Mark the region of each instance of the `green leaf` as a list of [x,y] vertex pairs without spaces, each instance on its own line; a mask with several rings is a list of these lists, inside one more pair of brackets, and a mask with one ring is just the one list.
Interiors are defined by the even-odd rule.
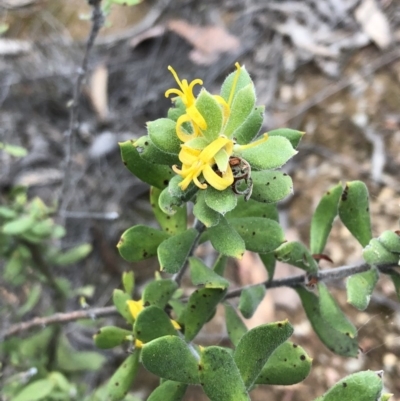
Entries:
[[275,250],[274,254],[277,260],[286,263],[291,264],[311,273],[315,273],[318,272],[318,265],[307,248],[301,243],[296,241],[283,243],[279,248]]
[[183,203],[183,201],[180,197],[172,195],[169,187],[163,190],[160,194],[159,198],[158,199],[158,205],[161,211],[166,214],[170,216],[174,215],[178,212],[180,207]]
[[312,364],[312,358],[309,357],[303,348],[289,341],[286,341],[277,348],[270,357],[262,369],[260,374],[256,380],[256,384],[281,385],[292,385],[301,382],[307,377],[310,372]]
[[68,342],[66,338],[63,338],[60,344],[57,349],[57,367],[61,370],[67,372],[76,372],[88,370],[89,371],[95,371],[101,368],[106,361],[105,357],[97,352],[87,351],[75,351]]
[[399,300],[400,300],[400,274],[395,271],[391,271],[393,272],[389,273],[390,276],[394,285],[396,294]]
[[117,247],[121,256],[126,260],[130,262],[136,262],[157,255],[157,249],[160,244],[169,237],[168,233],[143,225],[137,225],[130,228],[123,233]]
[[245,87],[252,82],[251,78],[245,67],[246,66],[241,66],[239,72],[237,70],[229,74],[222,84],[220,94],[228,104],[230,97],[233,99],[239,91]]
[[307,316],[315,332],[328,349],[339,355],[350,357],[356,357],[358,354],[358,343],[356,337],[353,338],[337,330],[329,324],[330,323],[323,318],[320,309],[320,302],[318,297],[313,293],[301,287],[297,287],[296,290],[300,297]]
[[157,252],[160,265],[160,270],[162,270],[172,274],[179,271],[185,263],[199,234],[195,228],[191,228],[181,233],[164,240],[159,246]]
[[50,237],[54,228],[54,223],[52,219],[48,218],[41,221],[36,222],[32,227],[30,230],[30,233],[43,239]]
[[64,252],[60,254],[54,259],[53,263],[57,265],[62,266],[73,264],[85,258],[90,254],[92,250],[92,246],[89,244],[81,244]]
[[223,116],[222,107],[217,101],[213,95],[212,95],[203,88],[197,98],[195,104],[196,107],[205,120],[207,127],[205,130],[202,130],[202,134],[207,140],[212,141],[218,138],[221,131],[223,120]]
[[127,300],[131,300],[131,296],[128,294],[119,289],[114,289],[113,294],[113,302],[117,310],[125,320],[129,323],[133,323],[134,320],[131,314],[127,305]]
[[391,252],[384,246],[382,242],[378,239],[373,238],[369,243],[363,250],[363,257],[366,262],[371,265],[382,264],[399,263],[399,255]]
[[205,233],[207,237],[211,242],[215,250],[220,253],[227,256],[231,256],[239,259],[242,257],[245,250],[245,243],[242,238],[239,234],[223,216],[220,217],[220,222],[216,225],[207,229],[206,233]]
[[339,205],[339,215],[342,222],[363,247],[367,246],[372,237],[371,223],[370,219],[368,190],[365,184],[360,181],[353,181],[347,183],[340,200]]
[[262,284],[249,287],[242,290],[240,297],[239,305],[239,309],[242,314],[244,318],[248,319],[252,317],[266,293],[265,286]]
[[142,295],[143,304],[146,306],[150,305],[154,305],[162,309],[166,306],[169,301],[178,287],[177,283],[170,279],[161,279],[152,281],[146,285]]
[[279,220],[279,215],[275,204],[269,204],[261,203],[251,199],[247,201],[242,197],[237,197],[237,205],[235,209],[227,213],[225,216],[228,220],[228,221],[233,218],[250,217],[262,217],[271,219],[278,222]]
[[179,401],[183,399],[185,393],[187,388],[186,384],[174,381],[168,380],[159,385],[150,395],[146,401]]
[[247,327],[237,313],[236,309],[231,305],[225,302],[225,315],[227,331],[229,337],[231,341],[236,348],[240,340],[247,331]]
[[227,349],[216,346],[212,346],[204,349],[201,354],[201,358],[199,368],[199,373],[200,381],[204,391],[211,401],[251,401],[247,392],[239,371],[231,355]]
[[206,191],[202,190],[197,193],[196,200],[193,211],[194,216],[208,228],[216,225],[220,222],[221,214],[217,212],[207,205],[206,200]]
[[162,211],[159,205],[159,198],[162,191],[159,189],[151,186],[150,193],[150,201],[153,212],[161,228],[165,231],[171,235],[174,235],[183,232],[187,229],[187,210],[186,205],[179,207],[173,215],[167,214]]
[[134,331],[135,337],[144,343],[147,343],[155,339],[163,336],[172,335],[177,335],[177,332],[167,314],[163,310],[156,306],[148,306],[141,311],[138,316],[134,324]]
[[125,330],[118,327],[112,326],[104,326],[93,336],[94,342],[97,347],[101,349],[109,349],[121,345],[126,339],[126,337],[132,335],[132,331]]
[[256,97],[254,85],[255,84],[251,83],[246,86],[238,91],[236,93],[230,108],[230,113],[227,121],[224,127],[223,132],[228,138],[235,136],[235,131],[244,123],[251,113],[254,108]]
[[160,150],[164,152],[177,155],[180,151],[180,147],[181,143],[176,133],[176,122],[170,119],[166,118],[161,118],[147,123],[147,128],[149,136],[154,145]]
[[35,224],[35,220],[30,216],[22,216],[17,219],[7,223],[3,225],[2,230],[3,234],[14,235],[19,235],[26,232]]
[[188,384],[199,384],[198,371],[198,359],[195,357],[196,353],[192,345],[188,344],[178,336],[165,336],[156,339],[144,345],[142,349],[142,363],[147,370],[162,378]]
[[26,302],[17,310],[16,315],[19,317],[21,317],[32,310],[36,305],[39,301],[41,297],[43,289],[40,283],[37,283],[32,286],[29,290],[29,291]]
[[237,203],[237,199],[236,195],[232,192],[231,188],[225,189],[227,190],[221,191],[217,190],[210,186],[205,190],[205,202],[210,208],[223,215],[235,208]]
[[185,329],[185,337],[186,341],[191,341],[195,337],[202,327],[210,318],[213,314],[217,305],[224,297],[226,293],[226,290],[219,288],[203,288],[194,291],[191,295],[187,303],[183,318]]
[[258,253],[267,253],[272,251],[279,247],[285,240],[283,230],[279,224],[275,221],[270,219],[264,218],[245,217],[243,218],[233,218],[228,221],[244,240],[246,249]]
[[120,401],[126,398],[127,393],[130,389],[138,371],[140,355],[140,349],[135,349],[132,354],[127,357],[127,358],[121,365],[113,375],[107,385],[106,391],[107,397],[107,401]]
[[130,272],[123,272],[122,277],[122,281],[125,293],[131,295],[133,294],[134,284],[135,286],[134,272],[132,271],[128,271]]
[[23,269],[26,264],[26,260],[21,253],[17,248],[10,256],[6,262],[4,268],[3,274],[2,275],[5,282],[9,283],[13,283],[15,279],[19,276]]
[[273,136],[264,142],[254,147],[235,152],[242,158],[249,162],[252,168],[258,170],[271,170],[279,168],[297,153],[293,148],[290,142],[286,138],[279,136]]
[[303,132],[287,128],[279,128],[281,129],[276,129],[268,132],[268,136],[272,137],[273,136],[280,136],[284,137],[290,141],[294,149],[295,148],[296,149],[299,143],[303,137],[305,133],[306,132]]
[[144,182],[156,187],[162,189],[168,186],[168,181],[172,178],[174,174],[170,167],[163,165],[154,164],[148,162],[142,158],[140,156],[132,141],[127,141],[119,144],[120,146],[121,154],[123,162],[130,172]]
[[284,173],[277,171],[267,171],[256,171],[252,173],[251,177],[253,181],[253,190],[251,196],[251,198],[259,202],[270,203],[275,203],[281,201],[290,194],[293,193],[293,183],[291,177]]
[[368,370],[369,371],[358,372],[348,376],[338,382],[322,396],[317,398],[315,401],[342,401],[346,400],[357,401],[375,401],[379,400],[383,388],[382,377],[383,371],[375,372]]
[[13,219],[17,217],[18,216],[17,212],[12,209],[12,208],[5,206],[0,206],[0,217],[4,218],[5,219]]
[[192,256],[189,260],[190,273],[192,282],[195,286],[203,285],[207,288],[216,288],[225,289],[229,287],[229,281],[225,279],[206,266],[202,261]]
[[24,148],[20,146],[8,144],[9,143],[4,143],[0,142],[0,149],[3,149],[5,152],[14,157],[23,157],[27,155],[28,153],[27,149]]
[[288,339],[293,333],[293,328],[286,319],[286,321],[260,325],[244,334],[238,344],[234,354],[234,359],[238,367],[246,387],[248,389],[252,386],[268,359],[278,346]]
[[310,237],[310,248],[312,254],[318,254],[322,253],[325,247],[328,236],[332,228],[333,222],[338,212],[338,206],[342,191],[342,185],[339,183],[324,194],[319,203],[313,215],[311,224]]
[[55,382],[48,378],[37,380],[31,383],[26,386],[14,397],[13,396],[13,401],[34,401],[41,400],[45,398],[51,394],[55,386]]
[[400,234],[397,232],[389,231],[385,231],[380,235],[378,239],[387,250],[394,253],[400,253]]
[[375,267],[371,267],[368,271],[352,275],[348,278],[346,282],[347,298],[347,302],[349,303],[361,311],[366,309],[369,303],[372,293],[379,278],[379,272]]
[[257,135],[262,127],[264,116],[265,106],[256,106],[252,111],[248,117],[245,121],[240,127],[236,129],[234,133],[234,137],[237,143],[241,145],[250,143]]
[[270,253],[266,254],[259,254],[259,256],[265,267],[268,273],[268,279],[271,280],[272,280],[274,275],[276,262],[275,256],[273,253]]
[[329,322],[330,325],[334,327],[338,331],[352,338],[357,338],[357,330],[355,326],[349,321],[337,304],[335,300],[330,293],[326,286],[324,282],[319,282],[318,285],[320,304],[320,310],[322,318]]
[[186,108],[181,98],[180,97],[172,98],[173,106],[168,109],[167,117],[172,120],[177,121],[180,116],[184,114],[186,114]]
[[221,276],[223,276],[227,263],[228,258],[226,256],[222,255],[218,255],[218,256],[213,266],[212,270],[217,274]]
[[179,164],[180,162],[177,154],[167,153],[159,149],[153,142],[150,138],[151,137],[147,135],[141,137],[134,142],[134,146],[142,159],[151,164],[157,164],[171,166],[175,164]]

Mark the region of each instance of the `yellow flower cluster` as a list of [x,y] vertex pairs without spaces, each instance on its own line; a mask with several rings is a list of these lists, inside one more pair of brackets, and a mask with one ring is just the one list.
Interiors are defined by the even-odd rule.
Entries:
[[[204,146],[200,148],[192,146],[195,138],[204,138],[201,132],[207,129],[207,124],[203,116],[196,107],[196,98],[193,93],[193,89],[195,85],[203,83],[201,79],[195,79],[189,84],[186,79],[180,80],[177,74],[171,66],[168,67],[174,77],[180,89],[173,88],[166,91],[165,96],[175,95],[181,99],[185,109],[185,113],[178,118],[176,126],[176,133],[178,137],[182,142],[179,157],[183,167],[172,166],[174,172],[183,177],[180,187],[185,190],[193,180],[195,185],[201,189],[207,189],[207,184],[199,180],[199,176],[202,175],[206,182],[217,190],[223,191],[234,183],[234,176],[229,162],[234,150],[241,150],[255,146],[267,139],[266,135],[260,140],[250,144],[242,146],[237,146],[233,140],[224,136],[222,132],[218,138],[210,142],[206,140]],[[231,91],[227,102],[220,96],[214,95],[215,100],[221,105],[223,114],[223,126],[229,118],[232,100],[241,70],[239,63],[234,64],[237,69],[233,82]],[[184,123],[190,123],[193,130],[192,134],[187,133],[183,127]]]
[[[222,135],[202,149],[196,149],[191,147],[187,142],[197,137],[202,136],[202,130],[208,129],[204,118],[195,106],[195,97],[193,93],[193,87],[197,84],[202,84],[201,79],[195,79],[189,85],[186,79],[181,81],[171,66],[167,67],[172,73],[180,89],[170,89],[165,93],[166,97],[174,94],[180,97],[186,109],[186,113],[179,117],[177,121],[176,130],[177,136],[183,143],[179,154],[179,158],[182,163],[182,167],[180,170],[177,166],[173,166],[174,172],[182,176],[184,180],[179,184],[184,191],[192,181],[201,189],[207,188],[207,184],[200,182],[198,177],[202,174],[205,180],[212,186],[218,190],[223,190],[232,184],[234,180],[232,171],[229,164],[229,157],[232,155],[234,142]],[[223,98],[219,96],[214,97],[222,106],[224,110],[224,119],[226,120],[229,115],[230,104],[225,102]],[[190,122],[193,128],[193,134],[186,134],[181,125],[186,122]],[[235,79],[237,80],[240,73],[240,65],[236,63],[237,71]],[[213,168],[216,164],[218,168],[218,174]]]

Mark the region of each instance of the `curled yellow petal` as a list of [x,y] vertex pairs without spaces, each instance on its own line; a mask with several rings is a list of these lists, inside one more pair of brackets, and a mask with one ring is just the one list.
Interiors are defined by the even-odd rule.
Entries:
[[171,319],[171,322],[173,326],[176,330],[180,330],[181,328],[181,327],[178,322],[175,322],[177,321]]
[[203,175],[206,180],[210,185],[216,189],[221,191],[224,190],[230,186],[233,182],[233,174],[231,169],[230,166],[228,168],[225,174],[221,177],[213,170],[211,166],[208,165],[204,167],[203,171]]
[[137,301],[129,300],[128,299],[127,303],[129,310],[133,318],[136,320],[139,314],[143,309],[143,302],[141,299]]

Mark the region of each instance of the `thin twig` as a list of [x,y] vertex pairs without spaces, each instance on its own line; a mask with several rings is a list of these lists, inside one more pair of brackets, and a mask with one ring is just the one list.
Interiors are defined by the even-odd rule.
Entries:
[[201,235],[205,229],[205,225],[198,220],[196,218],[193,228],[197,229],[197,234],[194,240],[186,258],[184,263],[179,270],[173,277],[172,279],[179,285],[188,266],[188,258],[193,255],[193,253],[197,246],[200,239]]
[[[0,334],[0,341],[4,340],[11,336],[31,329],[37,327],[45,327],[48,325],[58,323],[65,323],[82,319],[103,317],[115,315],[119,314],[114,306],[108,306],[64,313],[59,313],[46,317],[38,317],[26,322],[19,323],[11,326],[8,330]],[[242,287],[228,292],[224,299],[229,299],[239,296],[244,289],[262,284],[268,289],[286,286],[293,288],[304,285],[309,277],[309,274],[304,274],[281,279],[268,281],[250,286]],[[364,272],[370,269],[370,265],[364,263],[356,266],[344,266],[327,270],[320,271],[316,277],[320,281],[326,282],[338,280],[345,278],[354,274]],[[393,264],[385,264],[376,266],[381,273],[388,273],[398,265]],[[181,300],[187,302],[187,298]]]
[[77,73],[78,74],[73,92],[73,98],[70,107],[70,112],[69,127],[65,135],[66,137],[66,147],[64,165],[64,169],[65,173],[62,188],[60,194],[61,210],[65,209],[67,202],[66,195],[69,189],[71,172],[72,146],[73,139],[76,134],[79,127],[78,118],[82,86],[88,71],[89,62],[92,49],[97,36],[104,23],[104,16],[101,7],[101,0],[90,0],[89,3],[93,8],[91,20],[92,20],[91,30],[87,41],[86,48],[82,63]]

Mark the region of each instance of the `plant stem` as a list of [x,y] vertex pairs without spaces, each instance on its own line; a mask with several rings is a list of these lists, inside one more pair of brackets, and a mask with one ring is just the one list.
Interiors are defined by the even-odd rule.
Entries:
[[193,226],[197,231],[197,235],[196,236],[185,260],[179,271],[171,278],[179,285],[188,266],[188,258],[193,255],[194,252],[199,242],[201,235],[205,229],[205,225],[198,220],[196,219]]
[[86,48],[82,63],[77,72],[77,77],[73,91],[73,97],[70,108],[70,112],[69,127],[65,135],[66,139],[66,145],[64,165],[64,169],[65,173],[59,198],[61,204],[59,209],[65,211],[67,204],[67,194],[70,186],[71,172],[72,148],[72,141],[77,132],[79,127],[78,118],[82,86],[88,71],[90,56],[95,40],[100,30],[104,24],[104,16],[101,7],[101,0],[88,0],[93,9],[91,18],[92,22],[91,28],[86,45]]
[[[7,339],[9,337],[36,327],[44,327],[51,324],[60,323],[65,323],[82,319],[110,316],[119,314],[114,306],[109,306],[65,313],[59,313],[46,317],[38,317],[26,322],[19,323],[11,326],[4,332],[0,334],[0,341]],[[275,288],[284,286],[293,288],[304,285],[309,277],[308,273],[281,279],[267,281],[257,284],[238,288],[227,293],[225,299],[233,298],[239,296],[244,289],[253,287],[262,284],[267,288]],[[365,263],[354,266],[343,266],[319,272],[317,276],[318,281],[328,282],[342,279],[355,274],[365,272],[372,267]],[[399,265],[393,264],[382,264],[375,267],[382,273],[390,273],[392,269]],[[188,301],[185,297],[182,301]]]

